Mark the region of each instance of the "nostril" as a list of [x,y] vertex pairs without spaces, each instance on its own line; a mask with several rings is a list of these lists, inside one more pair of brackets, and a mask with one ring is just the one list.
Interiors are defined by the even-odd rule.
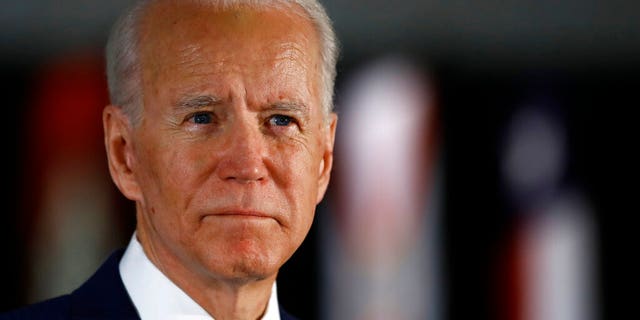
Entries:
[[261,182],[265,180],[264,178],[253,179],[249,179],[238,177],[229,177],[225,179],[230,182],[234,182],[242,184],[248,184],[256,182]]
[[226,177],[226,180],[231,180],[235,181],[242,182],[263,181],[265,179],[262,177],[256,177],[245,175],[236,175],[232,176]]

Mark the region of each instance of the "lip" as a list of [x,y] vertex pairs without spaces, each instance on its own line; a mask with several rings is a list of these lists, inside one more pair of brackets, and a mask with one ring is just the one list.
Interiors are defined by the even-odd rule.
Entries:
[[213,213],[207,214],[203,217],[211,216],[226,217],[236,217],[257,218],[266,218],[275,219],[274,215],[267,214],[267,213],[255,210],[235,209],[224,210],[215,212]]

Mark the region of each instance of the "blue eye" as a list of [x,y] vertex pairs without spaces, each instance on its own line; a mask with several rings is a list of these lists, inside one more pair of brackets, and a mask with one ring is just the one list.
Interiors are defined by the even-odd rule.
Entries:
[[208,124],[212,122],[212,115],[208,113],[198,113],[193,116],[193,122],[197,124]]
[[275,115],[270,118],[270,122],[272,125],[279,126],[286,126],[290,125],[293,121],[293,118],[288,116],[282,115]]

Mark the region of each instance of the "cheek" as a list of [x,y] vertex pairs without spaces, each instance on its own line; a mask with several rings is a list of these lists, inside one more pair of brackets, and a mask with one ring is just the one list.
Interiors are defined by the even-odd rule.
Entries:
[[313,149],[309,148],[303,143],[295,143],[297,144],[277,146],[271,150],[275,150],[269,158],[273,159],[271,164],[276,168],[272,171],[277,171],[273,177],[276,182],[284,186],[292,191],[297,191],[301,192],[306,190],[310,181],[315,178],[314,170],[317,166]]
[[143,151],[143,160],[144,168],[140,168],[142,175],[143,190],[147,190],[148,194],[144,197],[150,201],[149,205],[166,208],[170,208],[174,206],[179,206],[184,200],[184,196],[189,193],[183,191],[188,189],[198,163],[194,161],[197,157],[185,151],[180,144],[169,144],[161,146],[151,144],[147,144],[148,148]]
[[317,184],[319,163],[319,159],[312,149],[304,147],[299,147],[286,150],[279,150],[279,156],[273,158],[278,159],[277,163],[277,170],[272,170],[274,180],[280,187],[281,191],[285,193],[291,214],[292,224],[307,230],[312,220],[315,207],[318,186]]

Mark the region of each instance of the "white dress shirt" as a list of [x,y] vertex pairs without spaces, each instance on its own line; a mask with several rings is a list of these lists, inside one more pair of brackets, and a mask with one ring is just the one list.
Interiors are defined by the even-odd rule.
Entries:
[[[139,315],[142,320],[215,320],[206,311],[159,270],[147,257],[134,232],[131,240],[119,264],[119,271],[125,287]],[[261,320],[280,320],[276,286],[274,282],[266,311]]]

